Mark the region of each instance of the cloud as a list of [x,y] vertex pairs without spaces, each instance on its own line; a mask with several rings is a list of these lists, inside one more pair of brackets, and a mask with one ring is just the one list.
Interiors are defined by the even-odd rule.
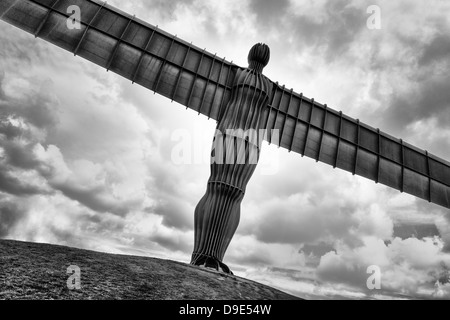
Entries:
[[[51,189],[35,170],[41,166],[41,162],[35,156],[34,151],[37,146],[45,135],[45,129],[37,127],[42,123],[42,119],[51,119],[45,115],[52,112],[46,108],[38,109],[32,112],[24,112],[23,110],[34,107],[33,102],[28,96],[21,98],[11,98],[10,93],[14,88],[11,84],[7,90],[3,90],[5,86],[5,80],[0,78],[0,87],[3,92],[1,103],[2,107],[0,114],[0,149],[1,153],[0,162],[0,189],[4,192],[18,196],[29,196],[37,194],[52,194]],[[39,101],[39,96],[34,98]],[[46,96],[45,91],[41,95]],[[50,121],[45,124],[50,125]],[[40,94],[35,92],[36,96]]]
[[313,18],[311,14],[301,14],[296,17],[293,27],[299,40],[307,44],[306,47],[315,50],[319,49],[324,50],[328,61],[332,61],[341,54],[347,54],[353,42],[357,41],[359,32],[366,28],[366,21],[367,17],[364,13],[364,8],[354,6],[350,1],[343,0],[341,1],[327,1],[323,9],[326,15],[319,20]]
[[450,107],[450,84],[450,76],[437,74],[430,70],[429,73],[434,75],[421,79],[417,79],[417,83],[412,87],[416,87],[408,94],[394,94],[391,100],[390,109],[385,117],[388,119],[388,125],[392,126],[397,125],[403,127],[410,125],[416,122],[428,119],[437,119],[437,127],[444,126],[449,122],[450,118],[448,111]]
[[[378,40],[378,44],[373,43],[365,48],[378,48],[371,53],[371,61],[378,62],[370,65],[368,74],[378,74],[376,84],[381,90],[372,92],[374,101],[380,101],[380,106],[374,116],[379,119],[379,125],[397,135],[401,135],[404,139],[427,149],[429,145],[438,144],[438,141],[428,141],[426,135],[418,133],[423,130],[431,132],[435,140],[446,129],[449,118],[449,79],[447,71],[450,65],[449,55],[450,49],[448,39],[445,35],[450,31],[448,21],[440,16],[439,11],[447,9],[448,5],[434,6],[426,11],[420,2],[408,3],[409,13],[401,12],[397,6],[393,7],[386,3],[381,6],[383,17],[383,36],[372,40]],[[413,24],[408,14],[418,17]],[[439,139],[439,143],[448,143],[443,139]],[[394,29],[394,20],[398,27]],[[435,150],[439,150],[437,146],[433,146]],[[447,156],[445,150],[443,156]]]
[[[391,195],[388,189],[377,185],[377,193],[372,192],[373,182],[360,178],[351,177],[347,174],[294,155],[289,155],[279,160],[285,164],[277,175],[264,177],[256,175],[246,191],[253,201],[246,202],[245,212],[242,216],[238,234],[255,234],[259,240],[268,243],[285,243],[296,244],[299,249],[301,244],[313,244],[323,241],[331,243],[338,239],[344,240],[349,244],[359,244],[361,236],[375,235],[383,239],[390,239],[393,231],[393,222],[387,213],[392,209],[387,205],[373,204],[376,198],[388,199]],[[346,186],[341,188],[336,186]]]
[[[38,194],[47,194],[51,193],[47,188],[37,185],[31,184],[13,175],[14,174],[5,169],[3,165],[0,165],[0,191],[14,195],[19,196],[26,196]],[[22,174],[22,179],[24,176]]]
[[331,251],[335,251],[334,246],[324,242],[320,242],[316,244],[307,244],[302,247],[301,250],[303,252],[307,255],[313,255],[317,257],[320,257]]
[[249,8],[253,13],[257,15],[257,20],[264,28],[269,30],[278,25],[283,23],[283,19],[285,14],[286,14],[290,4],[289,0],[283,0],[275,2],[268,0],[249,0]]
[[176,234],[176,232],[172,232],[164,235],[160,234],[156,234],[156,235],[150,237],[151,240],[157,243],[161,246],[171,251],[181,251],[186,253],[190,253],[191,247],[191,243],[187,242],[186,243],[186,238],[187,237]]
[[146,10],[151,10],[157,12],[162,17],[163,21],[168,20],[175,20],[180,11],[181,7],[188,7],[193,5],[194,0],[181,1],[171,0],[152,0],[150,1],[144,1],[142,2]]
[[407,239],[413,237],[421,239],[428,237],[440,236],[439,232],[435,224],[423,224],[403,223],[399,223],[394,226],[394,237],[398,237],[402,239]]
[[12,228],[14,228],[26,214],[19,206],[19,205],[11,202],[4,199],[4,197],[0,195],[0,238],[3,238],[7,236]]
[[358,35],[366,26],[367,17],[365,13],[366,8],[356,5],[350,1],[344,0],[315,3],[297,3],[286,0],[277,2],[252,0],[249,5],[249,9],[256,15],[256,25],[262,33],[271,32],[272,41],[280,46],[295,45],[298,57],[305,51],[310,52],[314,55],[325,54],[326,62],[332,62],[338,57],[349,54],[353,42],[358,41]]
[[[209,165],[175,165],[170,157],[174,146],[171,135],[176,129],[187,129],[195,148],[210,150],[214,123],[162,98],[111,73],[0,22],[5,31],[0,36],[0,196],[0,237],[55,243],[111,252],[134,253],[188,261],[193,242],[193,214],[195,206],[205,191]],[[366,29],[366,5],[348,1],[295,2],[241,1],[127,1],[111,0],[113,4],[197,45],[244,66],[249,48],[256,42],[269,42],[273,58],[267,69],[267,75],[348,114],[444,156],[450,156],[447,104],[448,98],[448,25],[443,14],[449,5],[433,6],[418,2],[379,3],[382,10],[382,30]],[[225,258],[241,274],[300,295],[303,290],[310,297],[344,298],[391,297],[447,297],[449,285],[444,281],[450,241],[448,212],[372,182],[264,144],[263,152],[277,156],[280,171],[271,177],[256,172],[249,185],[242,207],[241,223]],[[399,219],[419,225],[436,223],[440,235],[396,238]],[[366,267],[368,263],[382,266],[384,289],[376,294],[365,289]],[[199,137],[193,133],[199,128],[204,129]]]
[[122,216],[126,215],[129,211],[127,204],[116,200],[110,197],[102,195],[104,191],[102,187],[89,188],[85,188],[69,184],[57,184],[53,186],[58,190],[61,191],[64,195],[73,200],[77,201],[82,204],[91,209],[100,213],[104,213],[109,212]]
[[282,243],[265,243],[260,241],[253,235],[244,235],[238,234],[232,241],[226,255],[226,259],[231,262],[232,268],[234,268],[234,263],[242,268],[244,265],[247,269],[260,268],[264,268],[268,266],[298,270],[300,268],[304,267],[306,262],[304,254],[300,252],[293,245]]
[[435,64],[443,62],[448,62],[449,58],[450,46],[450,40],[445,33],[437,33],[433,38],[424,48],[422,52],[418,61],[420,66],[428,66],[431,64]]
[[[159,146],[158,132],[161,126],[157,117],[147,117],[152,121],[146,122],[142,116],[147,109],[161,109],[149,105],[149,91],[134,86],[133,96],[138,98],[131,104],[123,93],[132,85],[117,77],[110,78],[100,69],[91,69],[89,63],[73,59],[63,66],[54,66],[53,61],[61,61],[66,53],[54,50],[45,58],[40,54],[52,46],[45,44],[35,49],[37,53],[26,58],[17,53],[13,38],[27,47],[36,42],[23,40],[28,36],[13,28],[13,32],[4,34],[4,58],[2,64],[0,124],[1,176],[0,189],[11,197],[12,201],[24,203],[21,228],[14,228],[12,222],[2,226],[2,237],[8,236],[24,240],[60,243],[82,247],[112,249],[112,243],[129,248],[131,244],[144,248],[151,248],[158,244],[160,249],[186,251],[190,242],[178,235],[180,229],[190,232],[192,228],[193,206],[187,202],[172,166],[167,160],[158,158],[157,153],[164,149]],[[174,229],[165,229],[160,220],[153,221],[152,226],[157,232],[143,234],[139,231],[124,232],[125,225],[143,222],[131,220],[136,211],[149,215],[155,212],[164,218],[162,223]],[[21,65],[20,60],[30,62]],[[144,208],[152,207],[151,213]]]
[[411,238],[404,240],[396,237],[390,244],[386,244],[382,241],[372,237],[364,238],[364,245],[354,249],[341,245],[337,247],[337,251],[328,253],[322,257],[316,273],[321,281],[345,284],[351,286],[369,294],[374,292],[367,291],[366,282],[369,276],[366,269],[373,264],[381,269],[382,292],[398,293],[410,295],[421,294],[429,297],[433,294],[435,282],[440,280],[448,265],[450,256],[441,252],[443,243],[437,238],[426,238],[422,240]]
[[[53,129],[56,125],[55,107],[51,107],[47,99],[41,98],[46,96],[47,91],[29,92],[20,98],[10,98],[9,93],[13,95],[15,91],[22,89],[10,85],[2,103],[7,106],[3,111],[5,115],[1,123],[2,131],[6,133],[1,140],[1,146],[4,156],[0,169],[0,173],[3,179],[0,183],[0,188],[4,191],[17,195],[48,194],[50,185],[55,191],[60,191],[69,198],[78,202],[95,211],[102,212],[111,212],[122,216],[128,213],[135,200],[123,201],[110,195],[111,190],[104,180],[95,184],[95,181],[86,181],[89,185],[83,185],[79,178],[79,174],[87,171],[92,175],[95,171],[94,166],[82,168],[71,178],[72,174],[58,148],[51,145],[45,150],[47,132]],[[47,180],[48,186],[39,187],[31,184],[24,179],[19,179],[14,176],[13,172],[22,177],[29,175],[40,176]],[[25,83],[36,83],[31,79],[27,79]],[[22,112],[29,108],[33,112]],[[70,175],[64,178],[59,175]],[[60,158],[55,161],[54,157]],[[102,174],[98,171],[97,176]],[[92,180],[88,178],[84,180]]]

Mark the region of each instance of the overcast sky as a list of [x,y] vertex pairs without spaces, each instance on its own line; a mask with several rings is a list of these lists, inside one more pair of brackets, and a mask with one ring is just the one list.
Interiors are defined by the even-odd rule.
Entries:
[[[195,206],[205,192],[209,171],[208,155],[211,145],[215,123],[118,76],[0,21],[0,238],[59,244],[108,252],[153,256],[189,262],[193,244],[193,214]],[[450,156],[450,3],[446,1],[345,1],[191,0],[187,1],[149,0],[128,1],[108,0],[111,4],[202,48],[245,67],[248,51],[255,42],[266,42],[271,48],[271,60],[264,72],[268,77],[362,121],[448,160]],[[259,168],[250,182],[241,209],[241,222],[224,259],[236,274],[259,281],[305,298],[450,298],[450,216],[448,210],[295,154],[264,144]],[[178,137],[181,132],[192,141],[192,164],[178,164],[172,154],[180,144]],[[382,289],[370,291],[366,287],[367,266],[378,265],[382,272]],[[381,10],[381,29],[369,29],[367,7],[376,4]]]

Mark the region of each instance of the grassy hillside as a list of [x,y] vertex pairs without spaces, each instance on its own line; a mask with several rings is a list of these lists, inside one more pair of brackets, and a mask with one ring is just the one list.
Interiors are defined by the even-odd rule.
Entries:
[[[299,299],[267,286],[245,279],[173,261],[152,258],[109,254],[53,245],[4,240],[0,240],[0,299],[156,299],[160,300],[173,299],[199,300],[204,299],[249,299],[253,300],[266,299],[274,300],[283,299]],[[67,281],[72,274],[67,273],[67,268],[72,265],[78,266],[80,270],[81,290],[68,290]]]

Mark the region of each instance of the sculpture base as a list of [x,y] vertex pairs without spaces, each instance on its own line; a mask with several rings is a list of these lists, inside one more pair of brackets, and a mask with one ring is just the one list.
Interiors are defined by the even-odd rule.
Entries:
[[213,257],[201,254],[195,254],[195,252],[192,256],[191,263],[189,264],[199,266],[203,266],[207,268],[211,268],[225,273],[233,275],[233,273],[226,264]]

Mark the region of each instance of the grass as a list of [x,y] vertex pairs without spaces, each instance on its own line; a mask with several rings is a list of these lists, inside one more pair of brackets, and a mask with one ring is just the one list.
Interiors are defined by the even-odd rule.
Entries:
[[[178,262],[153,258],[109,254],[53,245],[4,240],[0,240],[0,299],[97,299],[113,299],[184,300],[264,300],[299,299],[267,286],[249,280]],[[68,290],[67,281],[71,274],[67,274],[67,267],[75,265],[81,268],[81,290]]]

